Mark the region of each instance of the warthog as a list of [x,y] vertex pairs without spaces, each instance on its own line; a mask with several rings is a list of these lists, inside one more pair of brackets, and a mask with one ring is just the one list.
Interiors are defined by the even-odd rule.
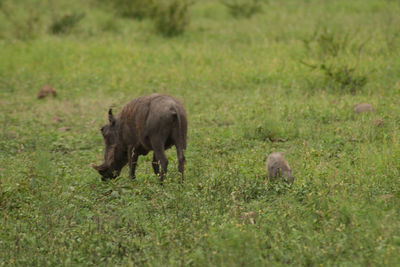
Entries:
[[[133,100],[125,105],[116,117],[112,114],[112,109],[110,109],[108,115],[109,123],[101,128],[101,132],[104,138],[105,144],[105,149],[104,162],[100,165],[92,164],[92,167],[99,172],[103,180],[115,178],[119,175],[122,168],[128,163],[130,168],[130,177],[135,180],[135,171],[139,155],[146,155],[152,150],[154,151],[152,165],[155,174],[160,176],[161,181],[165,180],[165,175],[167,171],[168,160],[165,154],[165,150],[175,145],[177,151],[178,165],[178,169],[181,174],[182,182],[184,179],[184,163],[185,159],[183,151],[186,147],[187,129],[187,117],[186,112],[183,106],[177,99],[170,96],[158,94],[152,94],[146,96],[140,97]],[[159,162],[161,165],[161,173],[159,167]]]
[[293,183],[295,178],[294,177],[292,173],[292,170],[284,158],[282,153],[278,152],[274,152],[269,155],[266,162],[266,166],[269,176],[270,181],[272,181],[280,177],[284,178],[286,182],[291,183]]
[[358,104],[354,106],[354,112],[357,113],[371,112],[375,112],[376,110],[374,106],[368,103],[360,103],[362,104]]

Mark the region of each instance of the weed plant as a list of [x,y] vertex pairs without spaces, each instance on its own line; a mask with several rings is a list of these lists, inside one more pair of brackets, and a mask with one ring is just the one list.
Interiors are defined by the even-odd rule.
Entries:
[[85,14],[83,13],[71,13],[73,14],[68,14],[64,15],[59,18],[55,19],[55,20],[51,25],[49,29],[50,33],[55,34],[65,34],[70,32],[73,27],[74,27],[84,18]]
[[155,25],[158,32],[167,37],[170,37],[182,34],[189,24],[190,20],[189,13],[189,8],[193,3],[188,0],[158,0],[156,10],[154,16]]
[[231,0],[229,1],[225,1],[221,2],[228,8],[230,14],[235,18],[249,18],[258,13],[262,13],[262,1],[258,0],[242,1],[244,0]]
[[[326,27],[321,30],[316,30],[310,39],[303,39],[303,42],[307,51],[307,55],[314,58],[314,62],[312,64],[300,61],[305,65],[323,74],[325,82],[324,87],[328,88],[332,88],[341,92],[350,93],[354,94],[365,86],[368,80],[367,75],[359,71],[357,56],[360,56],[367,41],[357,43],[354,36],[348,33],[340,34],[330,31]],[[349,63],[351,59],[356,58],[356,63]]]
[[145,0],[147,1],[139,0],[96,0],[101,4],[108,6],[115,10],[117,14],[124,17],[138,19],[140,20],[153,15],[153,11],[155,7],[155,0]]
[[27,2],[24,9],[22,8],[23,4],[4,0],[0,2],[0,15],[3,19],[2,21],[5,26],[10,30],[5,33],[0,34],[0,38],[3,34],[4,39],[11,36],[17,39],[25,41],[30,40],[34,38],[40,34],[42,26],[42,20],[39,8],[34,6],[34,3],[30,2]]

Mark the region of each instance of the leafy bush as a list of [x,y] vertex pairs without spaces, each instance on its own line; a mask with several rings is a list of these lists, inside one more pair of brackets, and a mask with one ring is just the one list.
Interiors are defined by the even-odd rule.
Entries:
[[193,2],[186,0],[162,0],[158,2],[154,15],[155,25],[158,32],[165,36],[169,37],[178,35],[183,33],[185,29],[188,25],[190,20],[189,15],[189,8]]
[[234,0],[226,1],[226,0],[222,2],[229,10],[229,12],[233,17],[238,18],[249,18],[255,14],[258,13],[262,12],[262,8],[261,1],[259,0]]
[[100,23],[100,27],[102,31],[107,32],[119,32],[120,30],[120,26],[118,22],[115,18],[108,18]]
[[339,85],[342,90],[346,90],[351,93],[355,93],[358,89],[363,87],[367,82],[367,77],[364,75],[355,73],[356,69],[355,67],[350,67],[346,65],[342,66],[329,66],[321,65],[320,68],[325,74],[328,79],[333,81]]
[[55,34],[64,34],[70,32],[72,28],[73,28],[84,18],[85,14],[83,13],[79,13],[73,12],[75,13],[68,14],[56,19],[55,20],[51,25],[49,29],[50,33]]
[[339,34],[328,30],[325,28],[321,31],[315,31],[311,38],[304,39],[303,42],[307,51],[307,57],[317,63],[308,63],[304,61],[300,62],[323,74],[326,87],[333,85],[342,91],[353,93],[363,88],[366,84],[368,80],[366,75],[361,73],[357,69],[357,64],[350,65],[349,58],[352,58],[356,55],[360,55],[367,41],[357,42],[351,39],[349,33]]

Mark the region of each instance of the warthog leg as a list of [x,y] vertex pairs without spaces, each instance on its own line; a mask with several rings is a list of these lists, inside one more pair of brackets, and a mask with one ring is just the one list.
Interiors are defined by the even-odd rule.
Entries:
[[184,182],[184,168],[185,158],[183,152],[183,148],[182,148],[178,145],[176,145],[177,154],[178,160],[178,170],[181,174],[181,181]]
[[160,171],[159,168],[159,163],[156,158],[155,153],[153,153],[153,156],[152,165],[155,175],[159,175]]
[[168,162],[168,160],[165,154],[165,150],[164,145],[162,142],[155,142],[157,143],[153,144],[154,155],[157,161],[157,163],[160,162],[161,166],[160,179],[161,183],[165,178],[165,176],[167,172]]
[[128,150],[128,154],[130,173],[130,177],[131,179],[135,179],[135,172],[137,164],[137,162],[139,154],[135,151],[133,147],[130,147]]

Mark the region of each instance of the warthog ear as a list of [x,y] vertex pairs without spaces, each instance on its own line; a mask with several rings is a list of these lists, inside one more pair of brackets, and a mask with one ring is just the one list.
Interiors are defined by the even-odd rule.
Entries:
[[113,114],[112,115],[112,110],[110,107],[108,114],[109,121],[111,125],[114,125],[115,123],[115,118]]

